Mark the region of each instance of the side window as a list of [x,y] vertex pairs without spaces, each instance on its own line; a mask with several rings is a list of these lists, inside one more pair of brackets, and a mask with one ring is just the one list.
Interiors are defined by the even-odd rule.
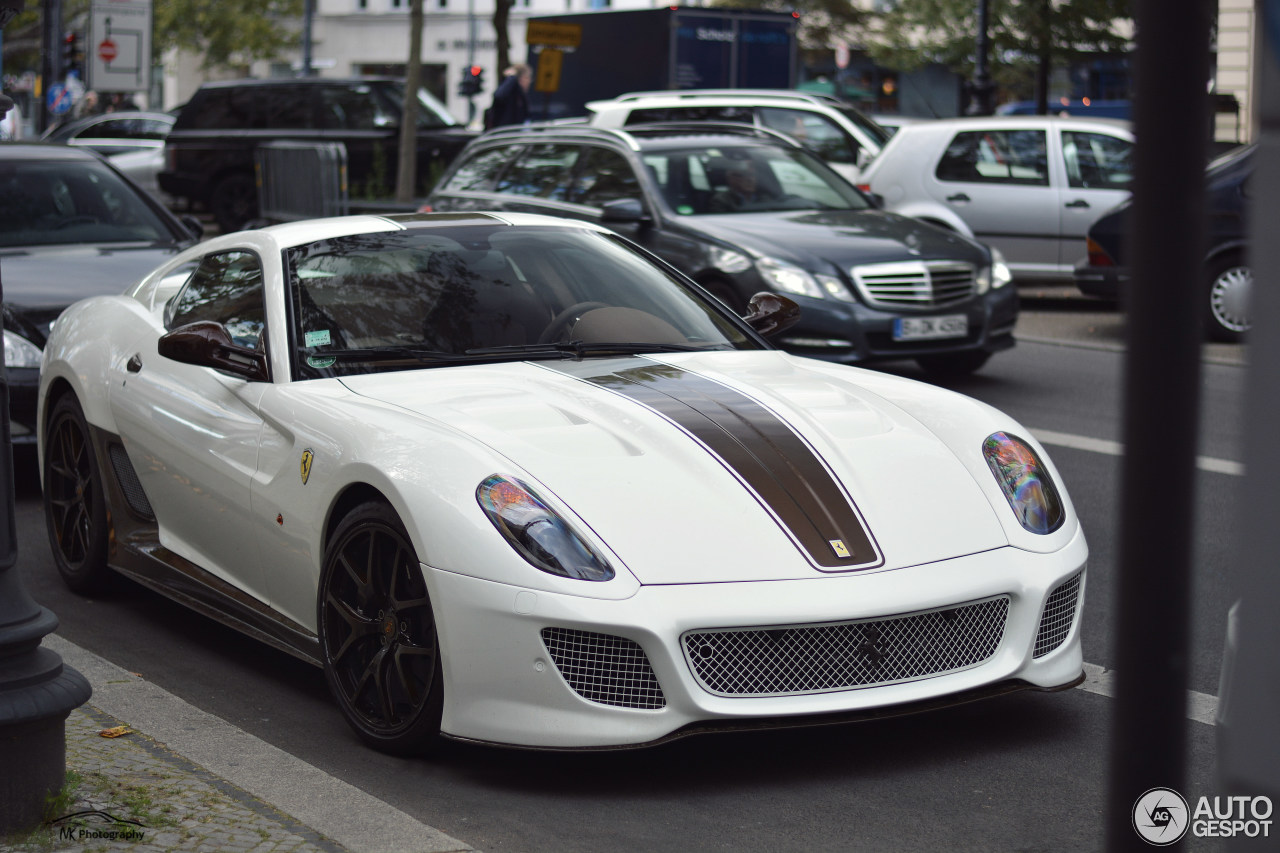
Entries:
[[313,113],[312,88],[297,86],[273,86],[260,87],[260,95],[262,102],[262,122],[259,126],[264,128],[297,130],[315,128],[315,123]]
[[386,110],[369,85],[353,86],[323,86],[320,91],[321,126],[330,129],[361,130],[374,130],[398,124],[398,118]]
[[592,146],[587,148],[579,161],[570,201],[580,204],[598,207],[610,201],[627,198],[641,199],[642,194],[639,182],[631,166],[623,155],[610,149]]
[[237,130],[260,126],[260,112],[257,98],[248,90],[254,87],[242,89],[228,88],[208,89],[184,110],[179,122],[193,129],[214,129]]
[[570,184],[570,174],[581,150],[579,146],[547,143],[529,146],[520,158],[503,176],[495,188],[497,192],[562,201],[566,200]]
[[753,108],[749,106],[730,106],[697,106],[639,109],[633,110],[626,121],[627,125],[669,121],[724,121],[754,124]]
[[262,269],[257,256],[250,252],[234,251],[206,256],[177,297],[167,327],[171,330],[198,321],[211,321],[223,324],[235,343],[249,347],[260,346],[265,323]]
[[760,119],[765,126],[790,135],[808,147],[828,162],[853,164],[857,162],[858,145],[855,140],[851,137],[833,121],[825,116],[802,110],[774,108],[760,108]]
[[463,163],[440,189],[444,191],[489,191],[493,189],[498,176],[506,163],[510,161],[513,151],[508,145],[482,151]]
[[1047,163],[1047,150],[1045,132],[1036,130],[1003,130],[993,129],[958,133],[945,150],[935,172],[937,178],[942,181],[991,183],[1047,186],[1049,182]]
[[1110,135],[1076,131],[1063,131],[1063,151],[1069,185],[1074,188],[1127,189],[1132,179],[1132,143]]

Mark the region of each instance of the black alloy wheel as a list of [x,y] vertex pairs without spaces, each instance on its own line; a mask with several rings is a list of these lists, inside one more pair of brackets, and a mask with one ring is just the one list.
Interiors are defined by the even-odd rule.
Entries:
[[363,741],[381,751],[399,754],[426,752],[437,744],[442,710],[442,670],[432,607],[416,554],[401,521],[386,503],[370,502],[359,505],[341,521],[326,550],[318,594],[318,629],[327,683],[348,722]]
[[44,448],[44,500],[47,528],[56,567],[67,586],[77,593],[90,594],[101,592],[107,587],[112,575],[107,563],[108,533],[108,517],[97,457],[83,412],[74,395],[66,394],[58,400],[50,413]]

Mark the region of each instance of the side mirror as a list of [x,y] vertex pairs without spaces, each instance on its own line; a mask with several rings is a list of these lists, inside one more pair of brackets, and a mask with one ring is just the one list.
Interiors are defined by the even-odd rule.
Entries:
[[643,206],[638,199],[630,198],[625,198],[606,202],[602,207],[601,221],[605,223],[613,222],[618,223],[640,223],[648,221],[649,217],[645,214]]
[[762,336],[771,336],[782,332],[794,325],[800,319],[801,311],[799,305],[787,297],[771,292],[759,292],[751,298],[748,305],[749,313],[743,319]]
[[180,362],[224,371],[251,381],[269,381],[269,375],[265,352],[235,344],[225,328],[220,324],[209,321],[200,321],[183,326],[164,335],[158,340],[158,351],[161,356]]

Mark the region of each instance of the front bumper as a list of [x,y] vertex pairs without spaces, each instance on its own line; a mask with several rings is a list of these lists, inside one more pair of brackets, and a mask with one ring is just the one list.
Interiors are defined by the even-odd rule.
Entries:
[[1074,282],[1082,294],[1110,301],[1115,301],[1120,299],[1129,277],[1128,269],[1117,267],[1095,267],[1082,264],[1074,269]]
[[[1007,286],[953,306],[943,306],[927,311],[900,311],[871,307],[862,303],[847,303],[788,295],[801,306],[801,321],[772,341],[777,345],[795,354],[845,364],[854,364],[974,351],[998,352],[1015,346],[1013,334],[1018,314],[1018,295],[1015,287]],[[900,317],[946,316],[962,314],[967,318],[968,332],[964,337],[914,341],[895,341],[893,335],[894,320]]]
[[[646,745],[701,730],[813,724],[910,712],[1022,687],[1057,689],[1075,684],[1083,668],[1079,632],[1087,548],[1079,533],[1067,547],[1053,554],[1034,554],[1009,547],[928,565],[842,576],[775,582],[646,586],[628,600],[610,601],[530,591],[423,566],[436,610],[445,679],[442,731],[450,737],[497,744],[552,749],[604,749]],[[987,599],[1007,599],[1007,612],[992,651],[981,660],[908,680],[789,694],[716,695],[699,679],[681,638],[707,629],[766,628],[769,635],[794,627],[823,629],[863,620],[887,621],[933,611],[946,615]],[[620,665],[619,673],[561,670],[543,638],[547,628],[577,636],[606,635],[642,652],[640,669],[633,657]],[[629,707],[607,698],[614,689],[626,692],[642,671],[649,680],[642,689],[660,688],[660,701]],[[1046,620],[1053,611],[1057,634],[1047,649],[1044,641]],[[1062,607],[1062,589],[1074,590],[1067,608]],[[607,682],[603,693],[589,687]]]

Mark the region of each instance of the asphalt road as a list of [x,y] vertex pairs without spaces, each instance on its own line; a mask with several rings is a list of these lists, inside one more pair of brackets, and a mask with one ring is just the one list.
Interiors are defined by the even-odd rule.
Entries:
[[[61,586],[50,561],[33,461],[24,453],[17,460],[19,567],[30,594],[60,616],[60,635],[481,850],[538,851],[928,851],[1097,850],[1103,847],[1112,698],[1078,689],[1055,694],[1018,694],[923,715],[840,727],[690,738],[651,750],[611,753],[535,753],[453,744],[432,760],[401,760],[372,752],[359,745],[330,702],[321,673],[130,584],[102,599],[77,598]],[[1092,548],[1084,620],[1085,659],[1105,667],[1114,657],[1119,459],[1112,444],[1121,438],[1122,322],[1094,305],[1027,303],[1017,349],[994,358],[978,375],[952,386],[1008,411],[1032,431],[1053,433],[1049,448],[1082,518]],[[1226,609],[1234,596],[1232,503],[1241,477],[1204,471],[1199,480],[1191,690],[1216,694]],[[1240,460],[1241,347],[1210,355],[1205,368],[1204,454],[1227,460]],[[1189,723],[1190,772],[1182,793],[1188,797],[1223,794],[1215,780],[1213,725]],[[1188,838],[1185,850],[1217,850],[1219,843]],[[909,364],[892,370],[916,376]]]

